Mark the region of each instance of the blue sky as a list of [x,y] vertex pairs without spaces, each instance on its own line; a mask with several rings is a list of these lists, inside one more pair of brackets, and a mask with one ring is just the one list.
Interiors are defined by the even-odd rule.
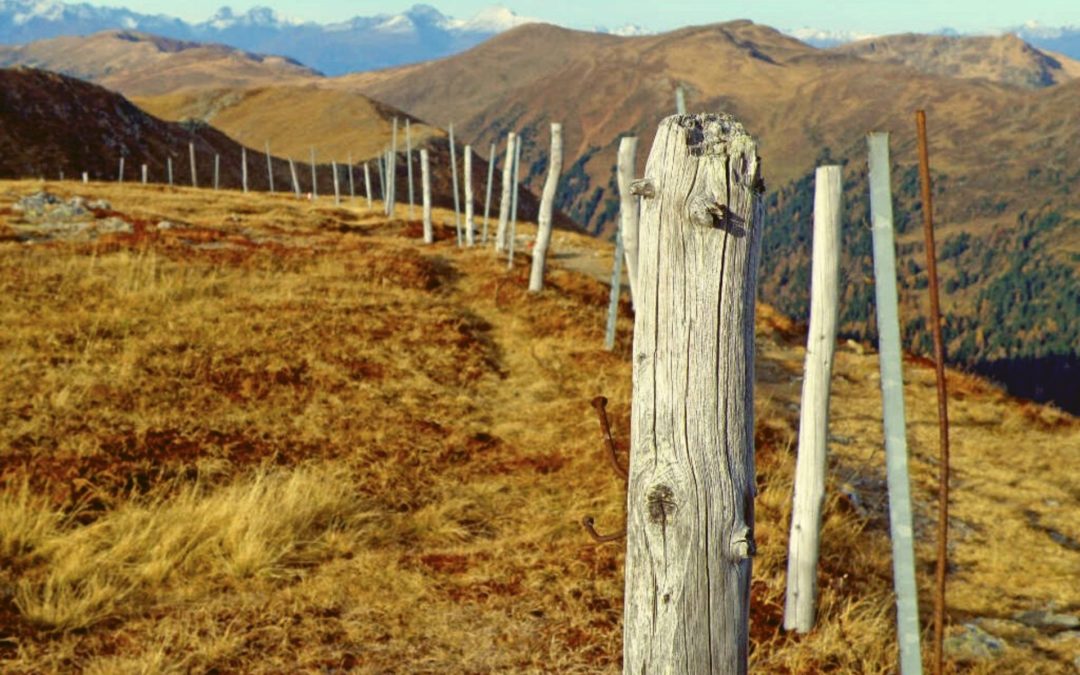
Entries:
[[[928,31],[949,27],[966,32],[994,30],[1018,25],[1033,20],[1045,25],[1055,26],[1080,24],[1080,0],[1026,0],[1022,2],[1002,2],[998,0],[834,0],[827,2],[804,0],[758,0],[754,2],[733,2],[722,0],[662,0],[658,3],[639,0],[504,0],[501,4],[522,15],[534,17],[572,27],[585,28],[601,25],[611,28],[633,23],[652,30],[665,30],[687,25],[746,18],[782,29],[806,27],[886,33],[910,31]],[[323,22],[382,13],[396,13],[411,6],[414,1],[372,0],[322,0],[315,4],[308,0],[263,0],[259,2],[235,2],[230,5],[238,14],[256,5],[269,6],[286,16]],[[221,0],[191,0],[178,4],[173,0],[89,0],[93,5],[122,6],[144,13],[160,13],[192,20],[206,19],[225,3]],[[490,0],[426,0],[445,14],[465,19],[495,2]]]

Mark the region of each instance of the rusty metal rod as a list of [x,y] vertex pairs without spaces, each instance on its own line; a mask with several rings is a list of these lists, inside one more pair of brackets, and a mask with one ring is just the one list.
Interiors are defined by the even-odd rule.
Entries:
[[602,535],[597,532],[595,528],[595,520],[590,516],[585,516],[582,521],[583,526],[596,543],[604,543],[616,541],[625,537],[627,533],[625,529],[619,532],[609,535]]
[[613,438],[611,433],[609,421],[606,412],[607,399],[602,396],[597,396],[591,402],[597,412],[602,432],[604,437],[607,456],[615,472],[624,480],[628,480],[628,471],[619,463]]
[[936,581],[934,616],[934,672],[938,675],[943,673],[944,663],[943,642],[945,625],[948,528],[949,468],[949,444],[946,383],[944,367],[945,352],[942,334],[938,280],[933,225],[932,190],[929,163],[925,111],[919,109],[916,114],[919,150],[921,187],[923,207],[925,243],[929,284],[931,323],[934,343],[938,406],[940,456],[939,473],[939,496]]

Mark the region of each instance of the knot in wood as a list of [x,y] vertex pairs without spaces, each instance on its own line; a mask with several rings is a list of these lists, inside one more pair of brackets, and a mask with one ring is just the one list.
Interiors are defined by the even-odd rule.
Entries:
[[703,114],[677,116],[677,124],[685,130],[687,147],[691,156],[698,157],[709,155],[724,156],[728,154],[729,143],[734,137],[749,136],[742,124],[732,115],[725,113],[709,113]]
[[635,179],[630,184],[630,192],[632,195],[639,196],[646,199],[651,199],[655,197],[657,193],[657,187],[655,182],[649,178]]
[[661,484],[653,487],[647,495],[647,508],[650,522],[665,527],[669,519],[674,516],[677,508],[674,492],[669,486]]
[[733,533],[729,551],[732,559],[736,561],[742,561],[750,558],[756,555],[756,545],[752,530],[747,525],[743,525],[736,528]]

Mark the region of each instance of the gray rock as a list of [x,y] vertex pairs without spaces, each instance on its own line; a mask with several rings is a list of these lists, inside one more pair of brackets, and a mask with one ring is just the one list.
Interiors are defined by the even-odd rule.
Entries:
[[1073,615],[1058,613],[1048,610],[1034,610],[1015,614],[1014,619],[1029,626],[1040,628],[1059,628],[1068,630],[1080,628],[1080,617]]
[[999,657],[1007,647],[1007,643],[1002,639],[989,633],[974,623],[965,623],[962,633],[948,637],[944,641],[944,650],[951,658],[962,661],[981,660],[990,660]]
[[94,210],[111,210],[111,205],[108,201],[103,199],[99,199],[91,202],[87,204],[87,207]]
[[179,224],[168,220],[164,220],[159,222],[155,226],[157,230],[168,230],[183,227]]

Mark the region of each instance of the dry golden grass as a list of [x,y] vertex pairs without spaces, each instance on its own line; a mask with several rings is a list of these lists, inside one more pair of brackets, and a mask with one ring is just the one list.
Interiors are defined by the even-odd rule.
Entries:
[[[556,232],[554,250],[561,256],[543,294],[525,293],[525,257],[511,271],[487,249],[458,250],[446,225],[434,246],[418,244],[416,222],[389,222],[350,204],[339,208],[273,196],[132,186],[51,184],[50,191],[107,199],[135,231],[84,241],[20,241],[30,230],[8,207],[40,184],[0,182],[0,419],[0,665],[5,672],[169,673],[174,672],[609,672],[618,670],[621,650],[622,546],[591,544],[578,523],[589,513],[605,531],[622,527],[624,492],[602,460],[591,397],[605,394],[620,446],[628,441],[630,317],[624,306],[616,352],[602,351],[606,285],[560,266],[602,272],[611,248],[578,235]],[[798,328],[764,307],[758,317],[758,550],[752,592],[752,663],[756,672],[894,672],[895,647],[875,356],[845,348],[838,354],[829,499],[824,528],[819,627],[802,638],[781,632],[785,558],[802,353]],[[1056,606],[1060,611],[1080,611],[1080,553],[1055,543],[1048,531],[1080,540],[1074,515],[1080,505],[1077,420],[1049,409],[1018,403],[972,377],[952,374],[956,477],[951,631],[977,616],[1006,620],[1016,611]],[[909,363],[907,392],[918,507],[923,618],[930,613],[934,390],[925,364]],[[962,672],[1070,672],[1074,644],[1037,632],[1009,634],[1006,654],[987,664],[956,664]]]

